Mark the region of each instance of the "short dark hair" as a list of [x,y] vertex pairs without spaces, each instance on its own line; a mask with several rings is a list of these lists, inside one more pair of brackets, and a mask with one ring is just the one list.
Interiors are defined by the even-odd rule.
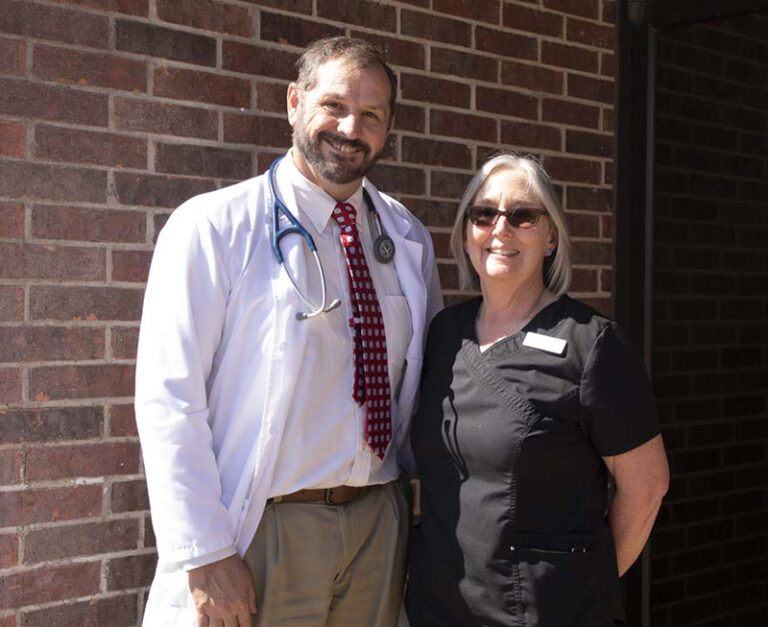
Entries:
[[316,87],[317,77],[317,72],[320,66],[331,60],[341,58],[360,69],[375,67],[381,68],[385,72],[390,84],[389,116],[391,121],[395,109],[397,86],[397,77],[387,63],[383,52],[376,46],[365,40],[343,36],[339,36],[313,41],[295,63],[298,74],[296,83],[300,90],[308,91]]

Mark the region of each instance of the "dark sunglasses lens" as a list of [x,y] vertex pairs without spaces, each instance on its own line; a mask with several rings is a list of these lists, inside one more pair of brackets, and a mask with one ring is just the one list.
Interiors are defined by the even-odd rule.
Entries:
[[523,209],[519,209],[510,214],[507,214],[507,219],[512,226],[520,228],[529,228],[533,226],[537,223],[541,213],[535,210]]
[[474,206],[469,208],[469,218],[472,223],[478,226],[492,226],[495,222],[497,218],[498,212],[497,208],[488,207]]

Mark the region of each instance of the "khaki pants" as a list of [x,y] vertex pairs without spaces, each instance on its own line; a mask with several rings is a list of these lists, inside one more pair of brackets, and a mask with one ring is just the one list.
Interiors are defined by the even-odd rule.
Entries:
[[307,627],[395,627],[402,603],[408,526],[408,508],[402,483],[394,481],[373,489],[360,498],[343,505],[328,505],[321,503],[273,503],[268,505],[256,534],[244,558],[253,576],[256,589],[258,612],[254,621],[254,627],[298,626]]

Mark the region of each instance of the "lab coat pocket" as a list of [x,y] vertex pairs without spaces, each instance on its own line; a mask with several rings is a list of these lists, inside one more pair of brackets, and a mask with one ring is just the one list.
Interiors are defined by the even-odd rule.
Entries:
[[396,398],[403,374],[407,349],[411,339],[412,329],[409,304],[404,296],[384,295],[379,298],[385,329],[389,370],[390,386]]
[[608,607],[603,563],[600,551],[590,548],[590,536],[581,535],[525,534],[526,537],[515,537],[515,543],[508,547],[513,579],[517,585],[514,601],[521,611],[526,626],[547,627],[573,626],[598,627],[613,625],[613,615]]

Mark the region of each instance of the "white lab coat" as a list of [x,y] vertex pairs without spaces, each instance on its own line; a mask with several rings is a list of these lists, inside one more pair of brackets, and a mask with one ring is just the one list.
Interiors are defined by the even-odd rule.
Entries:
[[[196,627],[196,618],[182,562],[219,552],[244,554],[256,530],[267,499],[291,397],[301,391],[297,365],[301,363],[309,324],[295,319],[296,312],[305,309],[271,250],[271,199],[265,174],[231,187],[195,197],[174,212],[159,237],[147,287],[139,342],[135,403],[159,556],[158,568],[150,592],[143,624],[150,627]],[[415,405],[427,325],[442,304],[431,239],[426,229],[398,201],[378,192],[368,180],[363,181],[396,248],[395,268],[411,314],[412,336],[406,352],[407,364],[399,390],[394,447],[408,452],[408,427]],[[295,237],[284,240],[283,251],[288,258],[307,254]],[[298,281],[317,280],[314,263]],[[410,470],[409,454],[403,455],[400,463]],[[295,200],[284,193],[285,204],[295,208]]]

